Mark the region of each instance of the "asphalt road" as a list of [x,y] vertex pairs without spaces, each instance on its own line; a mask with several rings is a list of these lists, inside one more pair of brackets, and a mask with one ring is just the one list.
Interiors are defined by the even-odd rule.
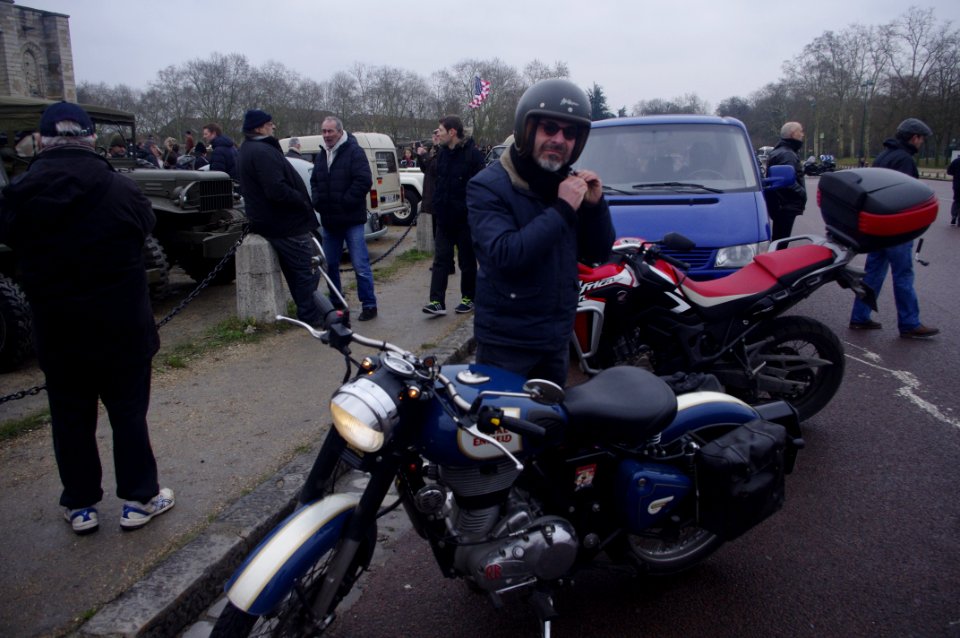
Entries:
[[[923,342],[899,339],[889,278],[880,296],[881,331],[852,332],[847,329],[852,295],[836,286],[824,287],[791,313],[813,316],[838,333],[847,352],[846,377],[838,394],[826,409],[805,424],[806,448],[788,482],[787,502],[780,513],[721,550],[696,571],[670,579],[636,580],[608,571],[584,572],[558,600],[562,617],[552,626],[555,638],[632,636],[791,637],[960,637],[960,426],[958,313],[957,274],[960,270],[960,228],[949,226],[950,187],[948,182],[927,182],[938,192],[941,204],[940,218],[926,234],[922,255],[931,265],[915,269],[923,322],[943,330],[937,339]],[[426,543],[410,531],[394,542],[391,557],[361,581],[362,595],[333,625],[329,634],[336,638],[411,636],[475,637],[483,635],[534,636],[538,632],[530,609],[519,597],[498,611],[485,598],[440,575]],[[798,220],[794,231],[822,234],[822,222],[813,197],[805,215]],[[818,179],[808,179],[808,191],[815,192]]]

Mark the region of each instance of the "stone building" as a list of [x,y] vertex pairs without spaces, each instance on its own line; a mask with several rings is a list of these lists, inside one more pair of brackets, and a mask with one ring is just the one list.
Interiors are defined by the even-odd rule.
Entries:
[[69,16],[62,14],[15,5],[14,0],[0,0],[0,95],[23,97],[35,97],[76,102],[77,98],[69,25]]

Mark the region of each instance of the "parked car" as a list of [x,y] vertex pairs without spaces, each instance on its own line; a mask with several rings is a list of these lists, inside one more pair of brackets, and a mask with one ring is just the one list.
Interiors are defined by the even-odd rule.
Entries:
[[[410,217],[410,205],[404,200],[398,169],[398,163],[394,143],[389,136],[381,133],[351,132],[367,156],[373,178],[368,205],[368,215],[373,214],[380,218],[372,224],[381,228],[386,220],[396,217]],[[312,162],[323,146],[323,138],[319,135],[299,136],[303,160]],[[282,138],[279,142],[284,153],[288,151],[290,138]]]
[[[365,227],[364,236],[366,241],[377,239],[387,233],[387,229],[383,224],[380,215],[373,213],[368,210],[367,221]],[[288,157],[286,158],[295,169],[305,184],[308,192],[310,192],[310,179],[313,168],[313,163],[303,159]],[[318,213],[317,217],[320,218]]]
[[591,134],[577,165],[597,172],[603,181],[617,236],[657,240],[670,232],[679,232],[696,243],[695,249],[670,254],[690,264],[689,275],[697,280],[722,277],[747,264],[758,254],[767,251],[770,235],[770,226],[763,195],[763,189],[783,187],[793,183],[795,176],[792,167],[772,167],[773,177],[761,179],[746,127],[737,119],[691,115],[665,115],[630,118],[618,118],[593,122]]

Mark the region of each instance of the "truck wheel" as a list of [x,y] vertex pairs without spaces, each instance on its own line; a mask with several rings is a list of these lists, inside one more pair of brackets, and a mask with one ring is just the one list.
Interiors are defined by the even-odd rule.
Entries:
[[393,223],[397,225],[409,226],[415,221],[418,212],[421,199],[415,189],[408,187],[404,187],[404,195],[406,200],[409,204],[409,209],[402,212],[392,214]]
[[21,364],[33,353],[32,316],[24,294],[16,283],[6,277],[0,276],[0,370],[5,371],[13,370]]
[[156,300],[164,299],[169,294],[170,280],[170,268],[168,259],[159,241],[153,235],[148,235],[143,250],[144,259],[147,272],[149,290],[151,299]]
[[[180,260],[180,265],[187,274],[196,282],[202,282],[211,271],[220,263],[220,259],[197,257],[185,257]],[[226,285],[230,283],[235,279],[236,273],[236,267],[234,258],[232,256],[210,283],[213,285]]]

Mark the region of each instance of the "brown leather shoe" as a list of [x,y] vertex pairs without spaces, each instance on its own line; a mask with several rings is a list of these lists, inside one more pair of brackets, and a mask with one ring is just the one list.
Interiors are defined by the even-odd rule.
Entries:
[[900,335],[903,338],[918,339],[928,339],[940,333],[939,329],[925,326],[921,324],[917,327],[909,331],[901,332]]

